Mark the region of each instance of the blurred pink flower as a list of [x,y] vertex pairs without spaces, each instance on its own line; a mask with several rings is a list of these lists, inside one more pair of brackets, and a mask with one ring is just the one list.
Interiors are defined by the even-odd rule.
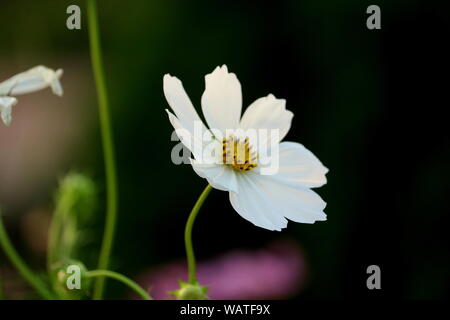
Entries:
[[[209,286],[208,296],[212,299],[218,300],[237,299],[280,299],[287,298],[297,293],[304,282],[306,271],[306,265],[304,257],[300,248],[291,241],[283,241],[271,244],[263,249],[255,250],[234,250],[223,254],[213,259],[197,263],[197,277],[201,285]],[[142,277],[140,283],[147,288],[154,299],[174,299],[167,293],[178,288],[178,280],[187,281],[187,268],[185,262],[175,262],[150,271]]]

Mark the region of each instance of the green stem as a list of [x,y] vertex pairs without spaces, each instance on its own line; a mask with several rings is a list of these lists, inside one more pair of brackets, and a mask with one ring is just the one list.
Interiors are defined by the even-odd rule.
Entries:
[[192,229],[197,215],[205,200],[209,194],[212,189],[212,185],[208,185],[204,190],[198,199],[193,208],[190,214],[186,224],[185,231],[185,245],[187,257],[189,277],[189,283],[196,284],[197,280],[196,279],[196,265],[194,252],[192,242]]
[[54,298],[44,282],[40,278],[36,276],[20,257],[12,245],[7,234],[2,221],[1,212],[0,213],[0,246],[4,251],[7,257],[10,261],[15,267],[26,281],[34,288],[41,297],[49,300]]
[[73,201],[69,201],[61,202],[59,200],[53,213],[49,228],[48,234],[47,253],[47,267],[50,274],[53,265],[58,262],[62,258],[62,254],[64,253],[70,256],[70,252],[67,252],[67,248],[63,251],[61,244],[64,231],[64,224],[71,218],[66,215],[73,205]]
[[[89,35],[92,64],[97,91],[99,107],[99,114],[106,176],[107,190],[107,204],[105,228],[99,260],[98,269],[107,269],[109,264],[110,255],[112,250],[116,221],[118,203],[117,198],[117,182],[114,155],[114,149],[108,104],[107,92],[104,75],[99,35],[98,18],[96,0],[87,0],[87,11]],[[94,299],[101,299],[103,294],[105,279],[101,276],[95,284],[94,295]]]
[[86,274],[87,277],[109,277],[119,281],[125,284],[135,291],[138,294],[145,300],[152,300],[148,293],[134,281],[119,273],[107,270],[94,270],[92,271],[88,271]]
[[52,266],[56,261],[57,263],[57,258],[60,252],[60,245],[59,247],[61,236],[61,229],[63,221],[62,217],[62,213],[60,212],[60,208],[57,207],[54,211],[50,224],[48,233],[47,254],[47,269],[50,274]]

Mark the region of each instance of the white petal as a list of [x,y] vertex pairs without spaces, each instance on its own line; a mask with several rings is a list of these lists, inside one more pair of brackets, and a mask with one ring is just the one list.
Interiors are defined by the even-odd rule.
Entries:
[[175,130],[175,132],[180,140],[193,154],[196,159],[201,159],[202,155],[203,144],[202,140],[197,138],[192,132],[184,127],[179,119],[168,110],[166,109],[170,121],[172,125]]
[[323,211],[326,204],[316,193],[307,188],[297,187],[272,179],[272,176],[263,176],[255,173],[242,174],[238,176],[239,193],[230,192],[230,201],[235,210],[243,217],[257,226],[270,230],[280,230],[288,225],[286,218],[295,222],[310,223],[326,220],[326,216]]
[[203,113],[210,128],[218,129],[225,134],[226,129],[234,129],[238,127],[242,106],[242,99],[241,86],[239,81],[234,73],[229,73],[226,64],[221,67],[217,67],[212,73],[205,76],[205,89],[201,100]]
[[266,97],[260,98],[253,102],[246,110],[243,115],[240,123],[240,127],[246,130],[251,129],[256,129],[279,130],[279,140],[273,142],[280,142],[286,135],[290,128],[293,115],[291,111],[286,110],[286,101],[283,99],[277,99],[271,93]]
[[250,174],[239,174],[237,177],[239,188],[239,192],[230,192],[229,194],[231,203],[234,209],[245,219],[257,226],[270,230],[275,230],[279,231],[287,226],[287,221],[283,216],[279,214],[279,210],[276,206],[258,186]]
[[195,160],[191,159],[191,163],[195,171],[200,177],[204,178],[215,188],[223,191],[227,191],[238,192],[238,186],[236,176],[236,172],[232,169],[224,165],[208,164],[203,164]]
[[276,160],[272,157],[278,157],[278,172],[272,178],[291,185],[309,188],[319,187],[327,183],[326,174],[328,170],[314,154],[303,146],[302,144],[294,142],[283,142],[279,144],[279,151],[278,155],[272,155],[271,161]]
[[53,93],[62,97],[63,91],[59,80],[63,73],[62,68],[55,71],[43,66],[38,66],[16,75],[0,84],[0,95],[17,95],[34,92],[51,86]]
[[[163,87],[165,96],[168,103],[174,112],[176,116],[179,120],[182,126],[193,134],[195,133],[195,128],[196,124],[201,130],[197,135],[201,135],[207,130],[200,118],[188,96],[185,91],[183,85],[179,79],[168,74],[165,74],[163,80]],[[203,138],[199,137],[197,138],[201,140]]]
[[6,126],[10,126],[12,119],[12,106],[13,106],[17,103],[17,99],[13,97],[9,97],[5,96],[7,97],[0,97],[0,115],[2,120]]

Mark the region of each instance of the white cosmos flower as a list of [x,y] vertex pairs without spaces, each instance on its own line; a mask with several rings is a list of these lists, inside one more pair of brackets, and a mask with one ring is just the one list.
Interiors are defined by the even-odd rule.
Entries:
[[10,125],[12,118],[11,114],[12,108],[17,102],[17,98],[11,97],[14,96],[29,93],[44,89],[48,87],[51,87],[53,93],[59,96],[63,96],[63,90],[59,80],[63,73],[62,68],[55,71],[44,66],[37,66],[27,71],[20,73],[5,81],[0,83],[0,114],[5,125]]
[[[272,95],[258,99],[249,106],[241,117],[242,101],[241,85],[234,73],[229,73],[225,65],[215,69],[212,73],[205,76],[205,90],[201,99],[202,110],[209,128],[209,131],[200,119],[182,85],[180,80],[168,74],[164,75],[164,94],[174,114],[167,110],[171,122],[183,144],[191,150],[195,158],[190,160],[193,168],[200,177],[204,178],[215,188],[229,192],[229,198],[234,209],[243,217],[257,226],[271,230],[280,230],[286,227],[289,220],[302,223],[310,223],[327,220],[324,211],[326,204],[311,188],[320,187],[326,183],[325,175],[328,171],[313,153],[297,142],[280,142],[290,129],[293,113],[285,109],[285,100],[276,98]],[[268,156],[269,162],[263,162],[262,150],[256,148],[256,143],[246,135],[234,136],[227,133],[237,129],[248,130],[275,129],[280,134],[266,146],[279,151]],[[213,131],[213,136],[220,145],[221,154],[213,156],[224,161],[211,161],[196,150],[195,145],[205,146],[203,133]],[[263,174],[263,170],[272,161],[278,164],[276,174]],[[240,148],[245,152],[239,153],[230,147]],[[225,161],[225,155],[231,154],[231,161]]]

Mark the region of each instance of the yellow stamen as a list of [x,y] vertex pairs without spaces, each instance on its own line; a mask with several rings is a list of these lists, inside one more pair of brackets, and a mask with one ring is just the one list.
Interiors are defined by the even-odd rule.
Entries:
[[242,139],[231,136],[223,139],[222,143],[223,159],[223,163],[231,167],[235,170],[242,172],[249,171],[257,167],[257,161],[256,161],[258,157],[257,152],[253,151],[248,138]]

